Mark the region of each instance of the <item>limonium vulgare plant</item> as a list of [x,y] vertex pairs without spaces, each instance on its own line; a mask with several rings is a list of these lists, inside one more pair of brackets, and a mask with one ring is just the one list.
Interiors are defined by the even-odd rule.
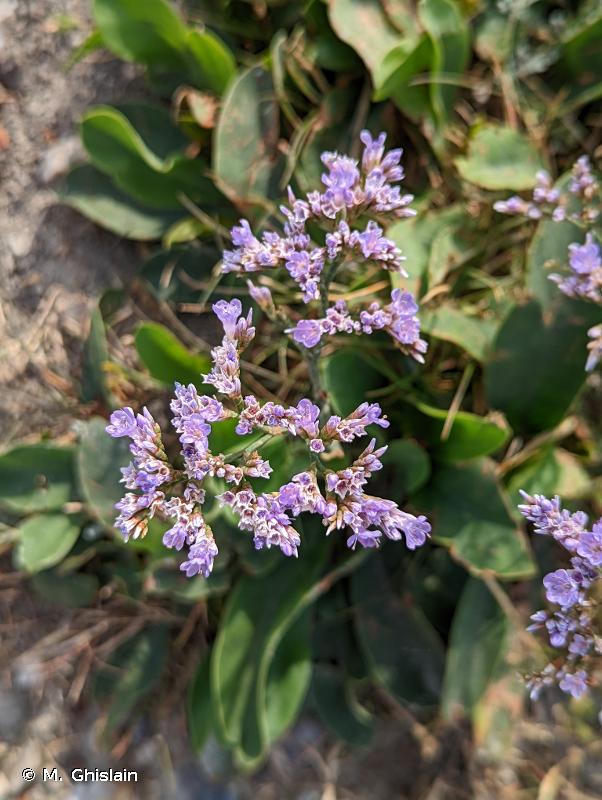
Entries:
[[[360,163],[344,155],[323,153],[325,192],[311,192],[302,201],[289,192],[290,205],[281,207],[285,217],[284,236],[268,231],[258,240],[245,220],[231,232],[235,249],[224,252],[223,272],[261,272],[283,266],[305,304],[320,303],[320,316],[293,319],[293,309],[275,303],[269,287],[250,285],[250,295],[275,320],[279,320],[308,359],[315,400],[302,397],[294,407],[266,401],[242,393],[240,354],[254,338],[251,310],[244,316],[240,300],[220,301],[212,306],[224,329],[223,342],[212,350],[213,368],[203,379],[219,396],[200,395],[194,385],[176,385],[171,407],[173,424],[179,436],[181,464],[171,463],[165,451],[160,428],[147,409],[137,415],[130,407],[114,412],[107,430],[113,437],[130,437],[133,462],[122,471],[127,493],[119,503],[116,525],[126,539],[144,537],[151,518],[157,514],[174,522],[162,539],[166,547],[188,551],[181,568],[187,575],[210,575],[218,549],[213,532],[203,515],[208,479],[222,479],[225,489],[216,498],[238,515],[238,528],[251,532],[255,549],[278,547],[285,556],[296,556],[302,541],[293,521],[303,512],[319,515],[327,534],[334,530],[348,530],[347,546],[376,547],[385,538],[404,541],[411,550],[423,544],[431,531],[427,518],[406,513],[392,500],[367,494],[364,488],[372,474],[383,467],[380,458],[387,447],[377,447],[375,438],[345,469],[327,469],[328,458],[341,453],[341,445],[367,435],[368,426],[389,426],[378,404],[364,402],[346,417],[329,414],[327,396],[320,386],[315,351],[323,336],[335,333],[368,333],[384,329],[402,350],[420,361],[427,345],[419,336],[418,307],[411,293],[394,288],[386,305],[375,302],[353,315],[342,300],[330,305],[329,286],[338,270],[368,267],[403,273],[401,253],[373,218],[359,226],[362,217],[409,217],[411,196],[402,194],[395,184],[403,178],[399,149],[384,153],[384,134],[375,139],[363,131],[364,152]],[[261,493],[255,490],[250,480],[268,478],[273,469],[260,453],[261,445],[282,434],[298,438],[306,444],[308,466],[275,491]],[[235,417],[237,435],[261,432],[264,437],[251,448],[225,454],[211,452],[208,442],[212,424]],[[312,221],[325,230],[323,243],[313,241],[305,227]]]
[[[586,231],[584,244],[573,242],[568,248],[569,274],[553,274],[549,276],[567,296],[593,302],[602,308],[602,253],[595,229],[602,210],[602,197],[600,193],[600,185],[594,174],[588,157],[584,155],[575,162],[566,192],[553,186],[550,175],[545,171],[537,172],[536,184],[531,201],[515,196],[497,203],[493,206],[498,212],[514,215],[523,215],[534,220],[546,217],[558,223],[567,220]],[[589,353],[585,368],[590,371],[602,360],[602,323],[589,329],[590,342],[588,346]]]
[[581,511],[571,513],[562,507],[558,496],[550,500],[541,495],[531,496],[522,491],[525,503],[518,508],[533,525],[536,533],[554,538],[570,554],[570,567],[558,569],[546,575],[543,580],[546,596],[553,609],[538,611],[532,617],[531,631],[545,630],[554,652],[552,660],[543,670],[529,676],[528,683],[533,698],[537,697],[543,687],[556,684],[565,692],[579,698],[586,692],[596,666],[602,655],[602,639],[599,634],[600,594],[602,571],[602,517],[589,528],[587,515]]

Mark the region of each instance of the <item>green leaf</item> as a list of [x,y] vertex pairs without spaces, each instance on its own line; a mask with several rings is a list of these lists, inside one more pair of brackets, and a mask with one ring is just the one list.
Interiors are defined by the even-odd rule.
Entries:
[[432,57],[429,88],[432,107],[439,125],[443,124],[452,111],[457,88],[439,81],[439,76],[446,77],[453,75],[462,76],[468,63],[470,52],[470,37],[468,23],[461,13],[457,2],[450,0],[419,0],[418,13],[420,21],[430,37],[432,45]]
[[41,511],[59,510],[64,504],[74,499],[73,449],[43,444],[19,446],[0,456],[0,505],[19,514]]
[[100,399],[108,405],[112,405],[112,399],[105,380],[104,367],[109,358],[104,321],[100,310],[97,306],[91,314],[89,334],[84,344],[82,374],[80,396],[83,402],[91,402]]
[[[367,358],[357,351],[350,349],[343,349],[337,351],[327,359],[323,360],[321,364],[325,389],[336,413],[344,416],[350,413],[362,403],[367,400],[366,393],[383,385],[383,376],[369,362]],[[354,380],[349,380],[352,375]]]
[[203,658],[189,686],[187,706],[187,718],[190,740],[193,750],[197,753],[201,751],[213,727],[213,718],[211,702],[210,671],[210,653],[207,653]]
[[160,76],[174,74],[181,83],[184,77],[197,88],[210,90],[220,95],[235,70],[235,60],[230,50],[216,35],[206,30],[200,31],[188,28],[169,3],[159,0],[144,0],[143,4],[135,0],[94,0],[94,15],[105,45],[122,58],[143,64],[153,73]]
[[183,45],[186,40],[187,30],[182,20],[174,11],[171,5],[163,0],[144,0],[143,4],[136,0],[94,0],[93,13],[105,45],[121,58],[137,62],[149,67],[153,66],[180,71],[185,67],[185,57],[183,51]]
[[144,241],[160,239],[167,230],[184,215],[184,211],[156,210],[147,208],[117,188],[109,177],[90,165],[82,165],[72,169],[59,189],[59,195],[62,202],[74,208],[99,225],[120,236],[130,239]]
[[243,204],[277,196],[280,190],[279,183],[282,176],[283,160],[278,151],[279,129],[279,110],[270,74],[259,67],[253,67],[242,72],[230,85],[224,98],[214,136],[213,159],[213,169],[223,191],[236,203]]
[[[162,245],[167,251],[176,244],[189,242],[194,240],[208,232],[207,226],[195,217],[190,216],[184,218],[176,223],[168,230],[163,238]],[[197,292],[194,296],[199,296]]]
[[211,180],[203,175],[201,162],[187,157],[183,151],[188,143],[164,109],[138,104],[117,109],[106,106],[99,106],[88,111],[81,120],[81,133],[82,141],[94,165],[112,178],[116,185],[145,205],[156,209],[177,209],[182,206],[179,197],[182,193],[195,202],[202,202],[205,207],[223,203],[223,199]]
[[500,422],[463,411],[458,411],[455,416],[447,438],[442,440],[441,435],[448,415],[448,411],[417,402],[415,408],[419,415],[416,422],[416,434],[425,439],[429,443],[432,454],[442,461],[462,461],[490,454],[500,449],[509,438],[510,430]]
[[[391,238],[402,251],[407,260],[404,264],[404,268],[408,271],[412,283],[410,287],[416,294],[420,294],[421,284],[429,269],[432,259],[434,241],[441,231],[450,227],[455,230],[465,230],[468,224],[464,208],[459,205],[453,205],[440,211],[431,211],[412,218],[396,222],[387,229],[387,236]],[[399,283],[393,274],[393,282],[397,287],[407,283],[407,278]],[[431,267],[431,280],[434,273]]]
[[582,96],[587,96],[588,90],[598,85],[602,80],[602,57],[600,49],[600,39],[602,35],[602,11],[598,3],[584,3],[575,17],[573,24],[566,27],[559,53],[560,59],[553,72],[555,78],[563,83],[563,91],[569,93],[569,99],[574,102]]
[[73,50],[65,63],[64,68],[67,71],[71,70],[76,64],[92,53],[103,48],[104,44],[101,33],[97,30],[93,30],[80,45]]
[[212,246],[199,243],[185,248],[173,248],[157,252],[144,263],[141,270],[144,277],[148,282],[156,296],[161,300],[177,303],[193,302],[199,299],[199,290],[191,287],[186,278],[190,278],[194,281],[209,279],[213,269],[220,258],[218,251]]
[[[150,595],[165,596],[184,603],[196,603],[209,597],[223,594],[229,589],[230,579],[226,572],[215,571],[206,579],[192,580],[188,578],[178,569],[159,565],[149,576],[146,592]],[[164,557],[165,551],[161,541],[161,537],[157,537],[160,549],[159,554]]]
[[154,378],[169,385],[177,381],[184,384],[192,383],[201,389],[203,385],[202,373],[208,373],[211,368],[210,358],[205,355],[191,353],[167,328],[157,323],[143,323],[138,327],[135,337],[135,347],[142,362]]
[[78,481],[82,496],[98,519],[108,527],[113,527],[116,512],[114,506],[123,496],[124,488],[120,481],[121,476],[120,469],[128,464],[131,458],[126,440],[112,438],[105,430],[106,420],[99,418],[92,418],[82,426],[76,453],[76,462]]
[[320,664],[315,667],[312,688],[316,711],[324,724],[328,726],[338,737],[354,746],[368,746],[374,734],[374,725],[372,717],[358,702],[353,693],[352,684],[342,671],[333,666]]
[[[572,242],[583,243],[586,234],[581,228],[567,220],[556,222],[550,219],[543,219],[539,223],[527,252],[526,275],[527,287],[535,299],[539,301],[544,309],[555,305],[559,298],[559,290],[557,285],[548,278],[553,271],[558,273],[567,272],[568,247]],[[566,174],[554,185],[565,192],[571,176]],[[572,197],[568,205],[568,213],[577,211],[579,203]]]
[[107,717],[106,730],[113,731],[123,724],[134,707],[155,688],[160,679],[167,660],[167,655],[169,651],[167,629],[163,626],[150,626],[130,640],[126,645],[119,649],[110,660],[111,666],[116,667],[119,676],[114,683],[110,694],[111,702]]
[[351,579],[351,585],[358,638],[373,678],[402,702],[424,705],[436,704],[439,694],[443,670],[443,646],[436,633],[417,607],[406,606],[390,591],[386,574],[379,556],[373,554],[361,568],[354,572]]
[[[229,597],[212,653],[211,676],[213,702],[217,723],[225,740],[234,748],[239,763],[249,768],[258,765],[265,756],[270,740],[270,730],[280,727],[268,721],[267,702],[268,682],[273,659],[287,632],[315,597],[312,591],[326,553],[326,545],[323,539],[312,542],[304,540],[298,560],[287,560],[269,575],[269,594],[265,593],[266,578],[243,577]],[[293,666],[299,662],[297,649],[290,651],[294,660],[287,665],[285,657],[277,668],[277,674],[282,676],[292,669],[297,679],[296,686],[302,688],[304,669],[299,670]]]
[[425,450],[414,441],[406,439],[397,439],[388,443],[388,448],[381,460],[385,468],[384,476],[395,494],[389,494],[394,500],[396,496],[406,497],[420,488],[429,478],[431,469],[429,457]]
[[455,164],[462,178],[483,188],[493,190],[507,189],[512,190],[531,189],[535,184],[535,176],[537,171],[545,168],[545,163],[538,148],[523,134],[509,127],[488,123],[476,126],[471,133],[467,156],[456,158]]
[[381,3],[376,0],[330,0],[328,7],[329,18],[333,29],[342,41],[351,46],[362,59],[370,71],[373,77],[378,74],[383,56],[400,43],[402,36],[389,21]]
[[495,351],[484,372],[486,393],[490,407],[503,412],[516,433],[533,433],[553,428],[563,419],[586,377],[584,368],[589,327],[599,320],[599,312],[595,307],[563,298],[559,295],[555,306],[543,312],[537,301],[515,307],[502,325],[495,343]]
[[192,81],[197,88],[210,90],[216,94],[221,95],[236,72],[236,61],[231,51],[219,37],[207,29],[202,31],[190,30],[187,36],[187,43],[191,68]]
[[315,124],[315,119],[309,118],[310,123],[304,132],[303,139],[304,143],[299,158],[295,176],[302,191],[309,192],[319,187],[323,166],[319,156],[326,150],[331,151],[347,152],[352,143],[350,137],[347,121],[353,112],[356,100],[354,93],[350,88],[341,86],[333,89],[326,93],[316,112],[320,121],[319,125]]
[[375,88],[375,101],[391,98],[397,107],[413,120],[417,121],[432,113],[429,85],[410,85],[412,78],[429,71],[433,60],[433,45],[430,37],[425,34],[418,40],[404,40],[387,53],[380,63],[374,76]]
[[429,519],[433,527],[433,539],[449,548],[452,555],[472,573],[478,576],[485,570],[491,571],[502,579],[513,580],[532,576],[535,570],[528,546],[520,532],[514,525],[507,509],[507,502],[495,477],[493,462],[484,460],[463,465],[439,465],[434,472],[429,484],[416,495],[415,504]]
[[266,710],[267,734],[269,742],[275,742],[296,720],[307,692],[312,673],[312,667],[310,641],[310,619],[307,612],[288,629],[279,644],[269,670],[265,694]]
[[442,713],[448,719],[455,719],[459,709],[471,713],[491,682],[496,678],[505,654],[509,627],[505,615],[485,584],[472,577],[466,584],[453,618],[442,695]]
[[58,570],[45,570],[31,576],[31,584],[35,592],[46,602],[52,605],[71,608],[78,608],[88,606],[93,602],[99,587],[99,580],[95,575],[79,572],[63,574]]
[[443,305],[432,311],[422,311],[420,315],[422,330],[433,337],[456,344],[462,348],[479,362],[484,362],[492,348],[494,339],[499,325],[497,321],[493,319],[470,316],[460,309],[447,305]]
[[77,518],[70,515],[55,513],[32,515],[17,528],[18,538],[16,556],[19,566],[28,572],[35,573],[53,566],[61,561],[71,549],[78,538],[81,524]]
[[[543,494],[547,496],[559,495],[566,500],[575,499],[585,496],[591,490],[592,482],[586,470],[575,456],[563,449],[548,445],[533,457],[512,472],[508,481],[508,492],[510,496],[513,508],[522,501],[520,493],[521,489],[530,494]],[[516,511],[516,517],[521,519],[520,512]]]

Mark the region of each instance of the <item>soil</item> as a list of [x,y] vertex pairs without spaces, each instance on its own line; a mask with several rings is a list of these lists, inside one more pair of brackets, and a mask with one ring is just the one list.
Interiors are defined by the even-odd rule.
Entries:
[[103,288],[128,280],[138,261],[134,244],[119,240],[57,201],[56,185],[71,166],[85,157],[77,136],[78,119],[89,106],[143,94],[144,87],[136,69],[104,53],[95,55],[66,70],[67,60],[91,29],[88,0],[0,0],[0,387],[0,447],[36,431],[55,428],[73,403],[73,384],[78,378],[80,345],[87,332],[90,308]]

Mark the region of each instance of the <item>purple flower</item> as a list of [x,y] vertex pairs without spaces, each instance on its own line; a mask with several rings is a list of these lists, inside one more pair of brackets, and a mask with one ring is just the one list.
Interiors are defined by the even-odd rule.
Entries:
[[230,338],[234,338],[237,323],[242,313],[242,306],[240,300],[235,299],[230,302],[223,300],[219,301],[212,306],[214,312],[222,324],[224,328],[225,335]]
[[115,411],[111,414],[109,426],[108,424],[105,431],[115,438],[127,436],[132,437],[137,430],[136,416],[130,407],[126,407]]
[[577,553],[588,561],[592,566],[597,567],[602,565],[602,521],[598,521],[593,527],[592,532],[585,531],[580,535],[577,545]]
[[211,574],[215,557],[218,555],[218,549],[212,536],[203,536],[190,547],[188,555],[188,559],[181,564],[180,568],[189,578],[201,573],[206,579]]
[[543,582],[546,592],[547,599],[552,603],[556,603],[566,608],[572,606],[579,600],[580,594],[580,589],[579,585],[575,580],[574,573],[565,569],[560,569],[545,576]]
[[592,641],[590,637],[587,637],[579,633],[576,633],[569,644],[568,649],[570,653],[580,656],[586,656],[592,645]]
[[365,548],[374,548],[379,546],[380,542],[381,532],[373,530],[359,530],[348,537],[346,544],[350,549],[355,550],[356,546],[358,543]]
[[294,329],[287,331],[292,333],[294,340],[298,343],[303,345],[308,348],[312,348],[318,344],[322,336],[322,328],[319,320],[304,319],[299,321]]
[[589,353],[586,364],[586,371],[592,371],[597,364],[602,360],[602,324],[589,329],[588,334],[591,340],[587,345]]
[[271,311],[274,307],[274,303],[272,295],[269,288],[256,286],[251,280],[247,280],[247,284],[250,296],[259,306],[263,311]]
[[587,690],[587,674],[584,670],[580,670],[573,674],[570,673],[564,674],[559,683],[561,690],[571,695],[578,700]]
[[597,270],[602,269],[602,256],[599,245],[594,240],[593,234],[587,232],[585,244],[581,245],[574,243],[569,245],[569,263],[572,270],[580,275],[588,275]]
[[177,524],[164,533],[162,541],[167,548],[172,548],[180,551],[186,542],[187,536],[186,528],[179,524]]

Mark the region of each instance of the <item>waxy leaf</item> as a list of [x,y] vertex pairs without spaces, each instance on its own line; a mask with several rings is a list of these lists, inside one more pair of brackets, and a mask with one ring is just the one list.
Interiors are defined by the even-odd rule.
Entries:
[[562,420],[587,376],[584,369],[586,355],[587,329],[600,319],[599,312],[593,305],[569,300],[559,295],[555,306],[544,311],[536,301],[515,308],[505,320],[497,336],[493,356],[484,370],[485,386],[490,407],[503,412],[513,429],[519,433],[533,433],[553,428]]
[[321,366],[323,374],[325,389],[332,404],[335,413],[344,416],[352,412],[362,403],[370,400],[366,396],[366,392],[383,386],[383,377],[370,363],[369,358],[352,349],[341,349],[322,362]]
[[333,29],[343,42],[351,46],[360,56],[370,71],[373,77],[378,73],[383,56],[400,43],[401,35],[387,18],[382,4],[377,0],[330,0],[328,7],[329,18]]
[[509,629],[507,618],[485,584],[472,577],[465,586],[454,616],[450,636],[442,694],[442,711],[445,717],[453,719],[459,710],[471,713],[491,681],[497,677],[506,649],[506,642]]
[[438,79],[440,75],[448,79],[450,75],[462,76],[467,65],[470,53],[470,34],[467,20],[463,17],[458,4],[452,0],[420,0],[418,7],[419,20],[429,36],[432,44],[431,79],[429,86],[430,98],[435,117],[439,125],[444,123],[452,110],[457,88]]
[[200,753],[213,727],[213,718],[211,702],[210,671],[210,654],[208,653],[203,658],[189,686],[187,701],[187,718],[190,740],[193,750]]
[[104,366],[109,358],[104,321],[100,310],[97,306],[93,311],[90,319],[90,330],[84,345],[82,373],[80,396],[83,402],[91,402],[97,400],[103,400],[107,405],[111,405],[113,401],[105,379]]
[[223,91],[235,69],[235,61],[231,52],[216,35],[208,31],[199,31],[188,28],[169,3],[164,0],[94,0],[94,16],[105,45],[122,58],[144,64],[152,73],[179,76],[186,76],[188,82],[200,89],[208,89],[219,94]]
[[[328,545],[322,535],[318,540],[304,536],[298,559],[286,559],[268,577],[242,577],[229,598],[212,652],[211,684],[216,721],[222,737],[233,747],[238,762],[247,769],[257,766],[265,756],[273,733],[282,730],[282,719],[290,720],[291,706],[297,709],[307,688],[307,670],[304,646],[295,637],[287,640],[287,635],[303,612],[316,597],[315,584],[326,555]],[[279,684],[285,680],[293,697],[288,699],[288,712],[283,705],[275,718],[268,713],[267,700],[272,690],[282,699],[281,686],[269,687],[270,676]],[[285,649],[276,657],[277,649],[283,645]],[[266,579],[269,583],[269,593],[265,593]]]
[[527,543],[513,522],[507,509],[507,504],[494,473],[493,463],[484,459],[464,465],[451,464],[438,466],[434,471],[430,481],[415,497],[415,504],[429,519],[433,528],[433,540],[449,547],[451,555],[477,576],[487,569],[502,579],[513,580],[534,575],[534,565]]
[[118,728],[127,718],[133,707],[152,691],[160,680],[166,663],[169,646],[167,630],[164,626],[154,625],[147,627],[128,642],[111,657],[110,664],[117,668],[114,674],[118,675],[116,680],[111,681],[110,697],[111,701],[107,717],[106,730],[112,731]]
[[532,142],[523,134],[509,127],[489,123],[475,127],[470,137],[467,156],[456,158],[455,164],[462,178],[483,188],[493,190],[507,189],[512,190],[522,190],[532,188],[535,184],[535,176],[538,170],[544,169],[545,165],[540,152]]
[[94,417],[82,426],[76,453],[76,461],[78,481],[82,496],[98,519],[108,527],[112,527],[117,513],[114,507],[126,491],[120,481],[121,476],[120,468],[126,466],[131,458],[126,438],[113,438],[106,431],[106,420]]
[[135,338],[135,346],[141,360],[154,378],[170,386],[177,381],[183,384],[193,383],[200,388],[204,388],[202,374],[207,374],[211,368],[209,356],[192,353],[165,327],[157,323],[142,323],[137,330]]
[[276,741],[296,720],[307,692],[312,673],[310,638],[310,619],[307,612],[288,629],[288,630],[279,644],[269,670],[266,691],[266,715],[268,738],[270,742]]
[[202,163],[198,160],[192,160],[183,153],[188,142],[174,125],[168,113],[163,109],[137,104],[118,108],[101,106],[88,110],[81,122],[82,141],[94,165],[112,178],[116,185],[145,205],[156,209],[177,209],[182,205],[178,196],[182,194],[197,202],[202,202],[204,207],[222,205],[226,202],[209,178],[204,175]]
[[433,628],[418,608],[405,606],[390,590],[386,574],[379,555],[374,554],[352,576],[351,582],[357,634],[366,661],[369,665],[372,678],[401,701],[423,705],[434,705],[438,699],[443,671],[444,652],[442,643]]
[[329,727],[336,735],[353,746],[365,746],[369,744],[374,734],[374,723],[372,717],[358,702],[353,693],[352,683],[342,670],[330,665],[320,664],[314,670],[312,690],[316,710],[323,723]]
[[61,561],[72,548],[79,536],[82,521],[71,515],[56,513],[49,513],[31,516],[18,527],[18,535],[16,555],[16,559],[19,566],[28,572],[35,573],[53,566]]
[[62,202],[74,208],[97,224],[118,235],[130,239],[142,241],[150,241],[160,239],[171,226],[184,216],[185,211],[161,210],[151,209],[138,202],[115,186],[112,179],[90,165],[82,165],[75,168],[69,173],[59,189],[59,195]]
[[60,564],[57,569],[50,569],[41,571],[34,574],[31,579],[31,585],[36,594],[49,604],[53,606],[76,608],[88,606],[93,602],[99,587],[99,579],[93,574],[74,572],[63,574]]
[[[548,496],[560,495],[565,501],[585,496],[591,488],[592,482],[586,470],[575,456],[565,450],[548,445],[533,457],[512,472],[508,481],[508,490],[512,503],[513,508],[523,501],[520,493],[521,489],[530,494],[542,494]],[[522,519],[520,512],[516,511],[517,518]]]
[[442,439],[442,434],[449,412],[418,402],[410,413],[416,420],[415,434],[429,443],[431,453],[440,461],[462,461],[490,454],[500,449],[509,438],[510,430],[501,422],[492,420],[464,411],[459,411],[455,415],[447,438]]
[[448,305],[444,305],[433,311],[422,311],[420,315],[422,330],[430,336],[457,344],[465,350],[479,362],[484,362],[490,353],[498,326],[497,321],[466,314],[461,310]]
[[[556,222],[550,219],[542,219],[538,225],[527,252],[526,276],[527,286],[534,298],[540,302],[541,306],[545,309],[556,304],[559,299],[559,287],[548,277],[553,273],[563,273],[568,274],[568,245],[574,242],[581,243],[585,240],[584,231],[576,225],[567,220]],[[568,176],[564,176],[555,185],[567,192]],[[568,208],[569,212],[577,210],[578,203],[569,203]]]
[[0,456],[0,505],[19,514],[41,511],[59,510],[62,506],[75,498],[73,462],[73,449],[40,444],[19,446]]
[[429,477],[431,469],[429,456],[425,450],[414,441],[407,439],[397,439],[388,443],[388,449],[381,458],[385,470],[383,475],[391,489],[388,495],[393,499],[407,496],[425,484]]
[[225,96],[215,131],[213,154],[213,168],[220,187],[236,204],[243,205],[259,201],[265,203],[264,198],[271,198],[279,194],[279,182],[282,176],[284,162],[278,150],[279,130],[279,110],[270,74],[258,66],[244,71],[231,83]]

